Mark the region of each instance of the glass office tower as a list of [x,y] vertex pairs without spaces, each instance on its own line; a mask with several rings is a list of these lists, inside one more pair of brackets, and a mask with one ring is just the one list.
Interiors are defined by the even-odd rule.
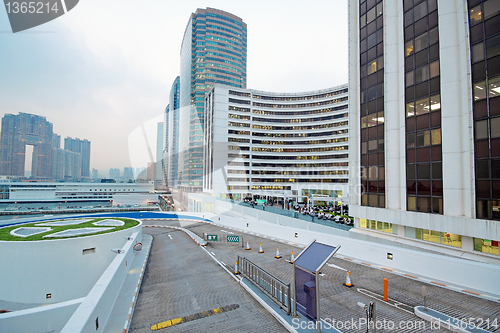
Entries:
[[202,189],[204,112],[204,96],[216,84],[222,84],[237,87],[246,88],[247,27],[241,18],[229,13],[211,8],[205,9],[197,9],[195,13],[192,13],[186,28],[181,48],[180,102],[179,123],[179,162],[178,166],[179,186],[183,191],[194,192]]

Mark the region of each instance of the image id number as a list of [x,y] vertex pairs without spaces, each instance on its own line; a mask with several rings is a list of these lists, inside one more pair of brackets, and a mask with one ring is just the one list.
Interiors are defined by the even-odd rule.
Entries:
[[58,12],[57,1],[51,7],[49,2],[45,3],[41,2],[7,2],[6,5],[7,12],[16,14],[19,13],[48,13],[52,12],[56,13]]

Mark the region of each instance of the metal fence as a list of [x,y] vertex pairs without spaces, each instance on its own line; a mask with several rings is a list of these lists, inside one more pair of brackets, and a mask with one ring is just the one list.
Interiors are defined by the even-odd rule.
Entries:
[[251,281],[262,291],[268,295],[273,302],[274,302],[289,315],[291,312],[291,290],[290,283],[285,283],[270,273],[261,268],[246,258],[238,256],[237,260],[238,264],[238,269],[240,273]]

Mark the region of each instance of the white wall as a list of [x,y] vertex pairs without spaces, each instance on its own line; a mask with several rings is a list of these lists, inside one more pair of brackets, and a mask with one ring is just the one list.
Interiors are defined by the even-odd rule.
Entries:
[[24,332],[35,333],[58,332],[63,328],[65,324],[84,299],[82,298],[70,301],[23,310],[7,313],[0,315],[0,332]]
[[[0,241],[0,280],[3,284],[0,288],[0,299],[11,302],[26,303],[57,303],[86,296],[104,271],[115,258],[118,255],[110,250],[116,248],[122,248],[126,241],[125,236],[129,236],[136,232],[142,233],[142,222],[135,227],[106,234],[67,239],[36,241]],[[81,250],[95,247],[95,253],[83,255]],[[45,294],[51,294],[51,298],[47,299]]]
[[[132,247],[138,242],[142,242],[142,225],[140,229],[135,231],[131,240],[126,243],[122,248],[125,252],[121,254],[113,253],[115,256],[112,262],[99,279],[85,299],[74,313],[61,331],[61,333],[86,332],[103,332],[105,326],[122,285],[135,255]],[[100,324],[96,329],[96,320]]]
[[[350,238],[348,232],[303,221],[304,226],[297,225],[293,227],[284,225],[289,218],[280,216],[279,224],[252,220],[244,217],[254,209],[241,206],[235,209],[240,212],[241,218],[223,215],[213,219],[216,223],[243,230],[262,234],[305,246],[313,239],[323,243],[341,247],[338,254],[343,255],[366,262],[391,268],[411,274],[445,282],[466,288],[493,294],[500,295],[500,267],[462,259],[438,255]],[[217,201],[217,208],[222,207],[222,211],[226,211],[230,203]],[[393,253],[393,260],[387,260],[387,252]],[[259,217],[265,212],[258,211]],[[294,237],[296,232],[299,237]]]

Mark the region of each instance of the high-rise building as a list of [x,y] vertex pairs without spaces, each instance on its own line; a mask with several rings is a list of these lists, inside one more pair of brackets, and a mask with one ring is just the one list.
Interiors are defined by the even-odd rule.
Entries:
[[81,161],[82,157],[81,153],[71,151],[67,150],[64,150],[64,179],[69,180],[77,180],[81,179]]
[[109,171],[109,177],[107,178],[114,179],[120,178],[121,174],[121,173],[120,169],[116,168],[110,168]]
[[0,174],[3,175],[24,177],[25,171],[25,159],[26,145],[33,145],[31,175],[34,178],[51,178],[51,156],[53,132],[53,127],[52,123],[48,122],[45,117],[24,113],[19,113],[18,115],[6,114],[2,119],[1,137],[0,146]]
[[187,192],[202,190],[204,111],[204,97],[214,84],[223,84],[236,87],[246,88],[247,40],[247,27],[241,18],[223,11],[211,8],[197,9],[190,17],[184,34],[181,49],[180,102],[181,111],[179,115],[179,160],[180,188]]
[[155,177],[154,181],[156,186],[163,186],[163,161],[164,139],[164,122],[157,122],[157,131],[156,154],[156,164]]
[[64,149],[73,152],[77,152],[81,154],[81,178],[90,178],[90,147],[91,145],[89,140],[83,139],[83,140],[76,138],[67,137],[64,141]]
[[500,236],[500,66],[500,6],[497,0],[349,0],[349,76],[350,212],[355,218],[355,226],[363,233],[379,237],[388,232],[415,246],[428,247],[434,243],[467,252],[485,253],[497,256]]
[[134,180],[134,175],[133,168],[129,167],[125,167],[123,173],[123,178],[125,182],[128,182],[130,180]]
[[276,93],[216,85],[205,97],[205,140],[203,186],[204,192],[209,192],[221,197],[243,198],[249,195],[271,196],[281,198],[284,202],[290,200],[307,201],[316,196],[325,198],[325,202],[340,201],[343,196],[347,197],[348,183],[348,90],[346,85],[315,91],[299,93]]
[[52,161],[51,166],[51,178],[55,180],[60,180],[64,179],[65,171],[64,173],[65,165],[65,150],[58,148],[53,148],[51,154]]
[[178,184],[178,170],[179,148],[179,129],[180,95],[180,78],[178,75],[173,83],[170,92],[168,110],[168,119],[166,129],[166,148],[164,151],[164,160],[166,163],[166,183],[169,188],[177,188]]
[[53,133],[52,140],[52,147],[55,149],[59,149],[61,148],[60,143],[61,145],[61,136],[57,134]]

